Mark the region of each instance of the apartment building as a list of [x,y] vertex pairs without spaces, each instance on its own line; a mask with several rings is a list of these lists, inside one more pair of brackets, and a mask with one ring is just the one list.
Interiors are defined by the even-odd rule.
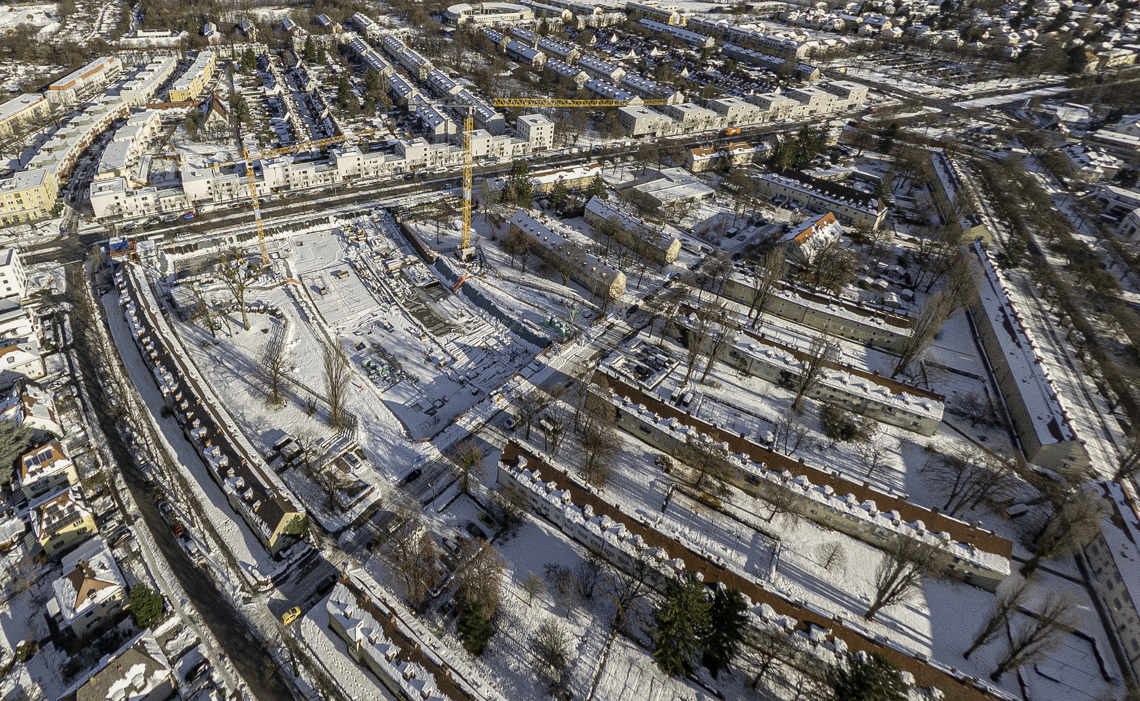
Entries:
[[34,430],[62,436],[64,432],[59,422],[51,395],[38,386],[31,382],[17,381],[0,401],[0,420],[13,420],[19,425],[25,425]]
[[124,70],[121,62],[116,56],[106,56],[94,60],[51,84],[45,93],[47,100],[53,105],[71,106],[80,103],[94,95],[116,78]]
[[[806,395],[818,401],[837,405],[849,411],[926,436],[933,436],[942,420],[945,397],[840,363],[830,363]],[[810,349],[787,345],[759,335],[746,332],[729,348],[725,362],[736,369],[778,385],[800,376]]]
[[351,18],[351,22],[368,38],[375,40],[381,36],[382,32],[380,25],[370,18],[357,11]]
[[64,556],[62,560],[63,575],[54,581],[52,586],[54,595],[47,603],[47,613],[60,630],[70,629],[77,638],[84,638],[116,620],[116,614],[121,612],[127,599],[127,586],[119,567],[105,541],[97,537],[89,540],[78,548]]
[[444,13],[444,23],[451,27],[468,26],[493,26],[530,20],[534,19],[534,13],[530,6],[498,2],[483,2],[475,5],[461,3],[448,7]]
[[508,57],[515,62],[535,68],[541,68],[547,59],[546,55],[542,52],[521,42],[515,41],[508,41],[505,46],[505,51]]
[[216,65],[216,54],[211,51],[201,51],[186,71],[172,85],[169,92],[169,102],[182,102],[194,100],[205,91],[214,73]]
[[581,57],[581,51],[574,46],[544,37],[539,39],[532,45],[537,49],[541,51],[549,57],[556,58],[566,63],[572,64]]
[[148,103],[153,101],[158,90],[171,76],[178,65],[179,61],[176,56],[166,56],[155,60],[140,69],[122,84],[118,91],[118,99],[123,105],[131,107],[141,107]]
[[948,222],[957,218],[962,229],[964,242],[979,241],[987,248],[992,241],[992,235],[974,210],[968,192],[964,190],[962,178],[957,165],[943,150],[930,150],[931,164],[936,177],[931,181],[931,188],[934,195],[934,201],[941,217]]
[[748,142],[737,141],[725,143],[714,146],[698,147],[689,150],[686,156],[686,168],[693,173],[705,172],[720,167],[726,163],[732,166],[746,165],[765,157],[771,150],[771,146],[764,141]]
[[529,237],[533,243],[532,251],[567,278],[576,282],[596,297],[620,298],[624,294],[626,286],[626,276],[621,272],[602,262],[564,234],[556,231],[557,224],[551,221],[537,219],[525,210],[519,209],[509,220],[511,234],[521,231]]
[[554,122],[549,118],[541,114],[521,115],[516,121],[516,134],[518,138],[528,142],[532,151],[547,150],[553,148],[554,128]]
[[39,94],[27,93],[9,100],[0,106],[0,135],[12,134],[20,125],[26,122],[47,117],[51,111],[51,103]]
[[[643,103],[643,99],[634,94],[619,87],[605,80],[595,78],[591,78],[584,83],[582,87],[594,94],[601,99],[619,101],[624,102],[631,106],[638,106]],[[629,107],[624,107],[620,109],[629,109]]]
[[715,45],[715,38],[677,26],[671,25],[651,19],[643,18],[638,22],[641,26],[659,35],[672,36],[690,46],[701,49],[712,49]]
[[842,221],[852,224],[865,224],[876,230],[886,218],[887,208],[878,198],[871,194],[843,185],[811,176],[801,172],[788,169],[778,169],[763,175],[758,181],[762,192],[771,198],[778,199],[821,213],[832,212]]
[[245,522],[271,555],[275,556],[298,540],[307,528],[307,514],[296,498],[272,470],[236,425],[201,377],[197,368],[187,360],[184,350],[163,317],[140,265],[133,263],[115,273],[121,295],[120,303],[137,345],[152,367],[153,375],[169,406],[214,479],[225,494],[231,507]]
[[677,258],[681,249],[680,240],[675,237],[667,236],[663,231],[628,213],[595,195],[587,203],[584,210],[583,218],[590,226],[593,233],[604,222],[615,222],[623,231],[634,232],[640,241],[644,242],[644,254],[655,264],[662,267],[671,263]]
[[566,78],[573,82],[576,88],[581,88],[591,79],[587,73],[560,60],[551,58],[545,63],[544,68],[552,71],[558,75]]
[[55,205],[58,195],[58,184],[54,173],[44,167],[20,171],[0,180],[0,224],[10,225],[41,218],[48,215]]
[[79,476],[75,466],[59,441],[52,441],[26,453],[19,458],[18,483],[19,487],[29,501],[70,486],[79,484]]
[[456,123],[439,108],[433,105],[425,105],[417,106],[415,113],[420,122],[422,130],[428,134],[432,143],[446,142],[459,132]]
[[578,68],[584,71],[592,77],[604,81],[618,82],[626,73],[625,69],[610,63],[601,60],[593,56],[587,55],[583,55],[578,60],[576,64]]
[[1094,486],[1110,506],[1107,517],[1102,521],[1099,533],[1083,550],[1093,589],[1112,625],[1107,628],[1116,641],[1127,662],[1126,673],[1134,680],[1140,680],[1140,510],[1117,482],[1103,482]]
[[[776,291],[766,307],[765,312],[838,337],[896,352],[911,334],[914,324],[913,317],[900,315],[884,308],[868,305],[829,295],[788,286]],[[746,305],[752,305],[756,290],[754,279],[734,273],[726,282],[723,296]]]
[[669,106],[684,102],[684,96],[682,92],[632,73],[628,73],[621,78],[619,83],[620,87],[638,96],[648,99],[664,99]]
[[712,99],[707,102],[707,107],[721,116],[724,126],[729,127],[740,125],[749,125],[761,123],[767,111],[760,106],[739,97],[722,98]]
[[704,423],[681,414],[657,401],[657,397],[627,386],[604,369],[616,389],[598,391],[594,397],[611,404],[617,412],[616,426],[664,453],[676,456],[690,439],[717,444],[728,443],[730,474],[728,481],[744,492],[768,501],[790,501],[795,512],[829,530],[840,531],[880,549],[908,539],[935,549],[947,575],[993,592],[1010,573],[1011,542],[989,532],[891,495],[749,443],[746,439],[726,431],[703,432]]
[[21,301],[26,295],[27,275],[21,257],[16,249],[0,249],[0,299],[14,298]]
[[32,502],[29,506],[29,517],[33,533],[36,540],[48,556],[53,556],[65,549],[88,538],[97,530],[93,512],[84,499],[80,485],[73,485]]
[[16,296],[0,300],[0,388],[9,388],[21,380],[35,380],[43,377],[47,372],[41,357],[41,345],[36,329],[37,322],[29,310],[20,307]]
[[722,48],[722,55],[732,59],[763,68],[779,75],[790,75],[801,81],[818,81],[821,77],[821,72],[817,66],[794,59],[786,58],[732,44],[725,44]]
[[979,241],[970,246],[972,265],[979,279],[979,294],[968,310],[978,333],[990,369],[998,386],[1022,451],[1027,461],[1070,477],[1080,477],[1091,459],[1069,416],[1060,392],[1054,384],[1036,346],[1036,342],[1007,293],[1005,279]]
[[686,18],[675,8],[650,3],[636,2],[632,0],[625,3],[625,13],[640,13],[643,17],[671,26],[685,26]]
[[382,78],[386,78],[394,70],[393,66],[376,51],[369,46],[364,40],[359,37],[353,37],[349,43],[350,49],[356,54],[360,61],[377,72]]

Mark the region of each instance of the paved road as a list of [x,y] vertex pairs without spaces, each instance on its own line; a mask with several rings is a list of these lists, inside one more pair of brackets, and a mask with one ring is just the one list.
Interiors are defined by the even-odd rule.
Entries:
[[[206,574],[194,565],[162,519],[156,505],[161,497],[160,490],[148,481],[131,457],[127,447],[116,427],[96,375],[92,361],[94,351],[88,344],[85,332],[75,334],[74,344],[81,376],[113,455],[162,554],[199,613],[255,696],[262,701],[291,701],[293,696],[275,661],[263,643],[252,634],[244,619],[221,594]],[[71,266],[69,270],[69,297],[75,298],[83,282],[81,266]]]

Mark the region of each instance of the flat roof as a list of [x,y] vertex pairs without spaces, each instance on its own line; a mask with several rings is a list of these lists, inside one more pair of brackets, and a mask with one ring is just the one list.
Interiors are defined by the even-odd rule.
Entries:
[[42,95],[31,93],[27,93],[18,96],[0,105],[0,122],[4,121],[36,104],[45,101]]

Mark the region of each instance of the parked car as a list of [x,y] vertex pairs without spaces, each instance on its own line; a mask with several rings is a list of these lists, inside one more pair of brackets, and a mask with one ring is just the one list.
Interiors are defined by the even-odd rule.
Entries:
[[419,478],[422,474],[422,469],[418,468],[414,468],[404,479],[403,482],[405,485],[410,484]]
[[181,524],[177,522],[173,522],[171,525],[171,529],[173,533],[176,537],[181,538],[185,535],[185,529]]
[[187,671],[184,678],[186,683],[192,683],[198,679],[212,667],[208,659],[202,659]]
[[468,522],[463,529],[473,538],[482,539],[486,539],[485,535],[474,522]]
[[283,624],[287,626],[294,622],[301,614],[301,609],[298,607],[293,607],[283,614],[282,619]]
[[488,528],[493,530],[496,526],[495,521],[485,513],[480,512],[478,516],[478,521]]

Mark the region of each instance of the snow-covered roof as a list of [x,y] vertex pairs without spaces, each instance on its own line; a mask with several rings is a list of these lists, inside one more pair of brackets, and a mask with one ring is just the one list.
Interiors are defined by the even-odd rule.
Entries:
[[144,699],[169,680],[173,686],[170,663],[153,633],[148,628],[113,654],[103,658],[96,669],[86,674],[60,698],[69,701],[120,701],[124,699]]
[[20,480],[22,485],[28,485],[43,478],[69,468],[72,464],[59,441],[52,441],[24,454],[20,459]]
[[79,485],[73,485],[53,494],[48,495],[30,505],[29,514],[31,525],[37,539],[42,542],[51,538],[59,529],[70,526],[76,519],[92,516],[92,511],[84,499],[82,489]]
[[1020,313],[1008,295],[1004,278],[980,242],[975,242],[971,248],[983,274],[979,290],[979,302],[1002,350],[1003,361],[1016,381],[1020,396],[1041,445],[1081,440],[1062,401],[1060,392],[1054,385],[1048,371],[1037,350],[1036,341],[1022,320]]
[[102,538],[93,538],[65,556],[62,562],[62,575],[53,584],[55,599],[63,623],[67,626],[93,609],[122,595],[126,587],[125,581],[111,552]]

